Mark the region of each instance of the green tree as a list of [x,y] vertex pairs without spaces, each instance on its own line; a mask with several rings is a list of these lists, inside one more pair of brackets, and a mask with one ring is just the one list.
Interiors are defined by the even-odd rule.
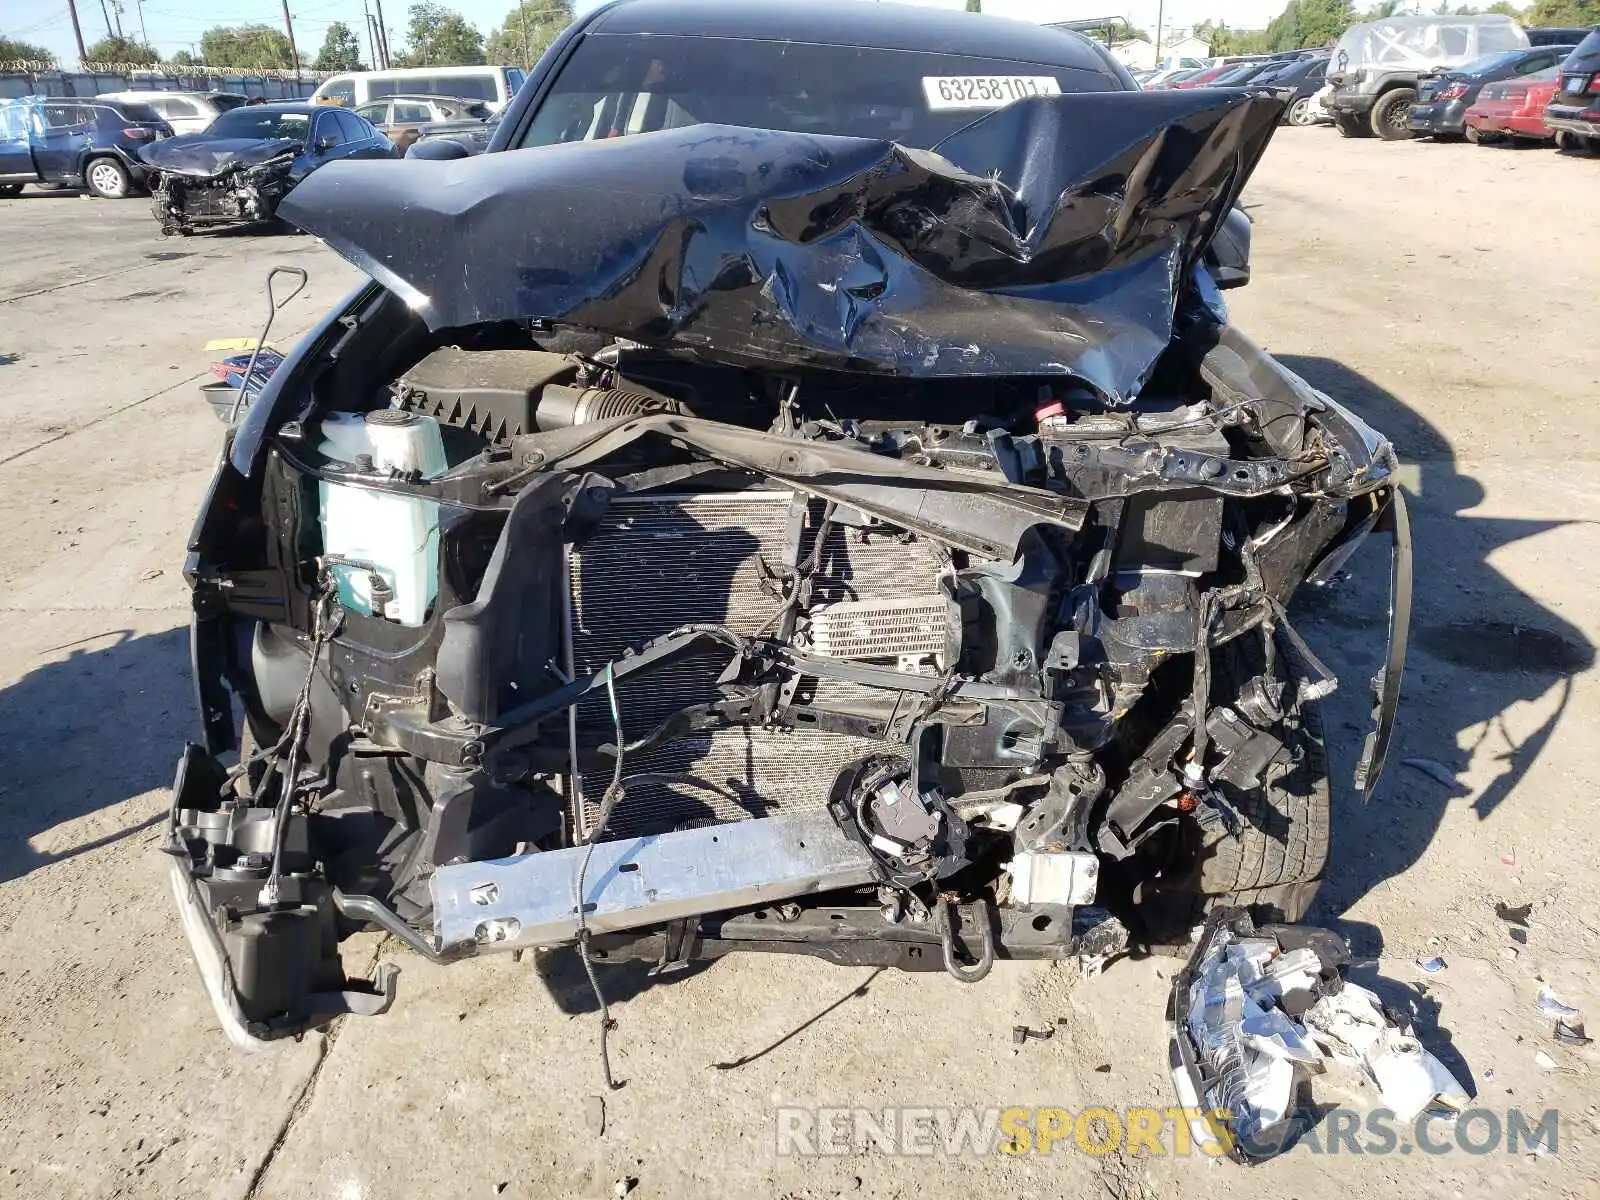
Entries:
[[279,69],[293,69],[295,65],[288,40],[283,32],[260,23],[233,27],[219,26],[206,31],[201,38],[201,61],[212,67],[234,67],[252,70]]
[[356,37],[350,26],[341,21],[332,21],[328,27],[323,44],[313,64],[315,69],[321,71],[353,71],[366,69],[360,60],[360,47]]
[[1523,15],[1523,24],[1532,27],[1557,26],[1582,26],[1600,24],[1600,0],[1536,0]]
[[127,64],[144,66],[153,65],[161,61],[159,52],[151,46],[140,43],[134,39],[124,37],[110,36],[91,44],[86,51],[85,60],[89,62]]
[[396,56],[396,65],[403,66],[477,65],[485,62],[483,37],[460,13],[428,0],[410,6],[406,51]]
[[181,50],[171,55],[167,61],[170,66],[188,67],[202,65],[201,60],[187,50]]
[[530,68],[555,38],[573,19],[572,0],[528,0],[510,11],[500,27],[491,32],[485,46],[485,56],[489,62]]
[[10,38],[0,37],[0,62],[11,61],[23,61],[55,64],[55,55],[45,47]]

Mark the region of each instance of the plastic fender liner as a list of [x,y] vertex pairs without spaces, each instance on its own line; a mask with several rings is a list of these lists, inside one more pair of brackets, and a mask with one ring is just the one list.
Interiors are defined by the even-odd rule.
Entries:
[[1412,607],[1414,574],[1413,546],[1408,511],[1401,489],[1393,488],[1377,526],[1391,533],[1392,544],[1388,647],[1385,663],[1373,680],[1374,700],[1372,723],[1354,774],[1354,785],[1368,801],[1382,773],[1393,737],[1408,645]]

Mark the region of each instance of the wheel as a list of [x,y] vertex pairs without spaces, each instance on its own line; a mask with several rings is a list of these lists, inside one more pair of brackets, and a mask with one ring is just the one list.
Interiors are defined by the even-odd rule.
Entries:
[[1467,126],[1464,135],[1467,141],[1472,144],[1480,144],[1485,138],[1476,127]]
[[1370,127],[1358,116],[1354,114],[1336,113],[1333,119],[1336,126],[1341,135],[1348,138],[1356,138],[1371,136]]
[[85,172],[85,181],[89,191],[99,197],[107,199],[120,199],[129,195],[132,187],[130,174],[117,158],[103,156],[90,160]]
[[1574,136],[1566,131],[1556,131],[1554,135],[1554,143],[1557,150],[1563,152],[1572,151],[1578,148]]
[[1416,100],[1416,90],[1409,88],[1395,88],[1381,95],[1371,111],[1371,129],[1376,136],[1387,141],[1409,140],[1414,136],[1408,125],[1409,109]]
[[1311,97],[1301,97],[1292,103],[1287,114],[1287,121],[1292,126],[1306,126],[1312,124],[1314,120],[1311,111]]
[[[1141,884],[1137,894],[1140,915],[1156,942],[1176,933],[1178,940],[1213,907],[1249,906],[1260,919],[1294,922],[1303,918],[1316,895],[1328,857],[1331,817],[1331,794],[1318,704],[1298,700],[1297,688],[1304,673],[1293,650],[1281,639],[1277,644],[1277,677],[1285,683],[1281,705],[1283,716],[1271,732],[1284,743],[1260,773],[1261,785],[1253,788],[1218,786],[1241,820],[1233,834],[1221,828],[1190,833],[1172,868],[1157,879]],[[1214,652],[1213,702],[1224,702],[1261,672],[1264,661],[1259,636],[1248,634]]]
[[6,183],[0,185],[0,198],[8,198],[20,195],[25,185],[22,183]]

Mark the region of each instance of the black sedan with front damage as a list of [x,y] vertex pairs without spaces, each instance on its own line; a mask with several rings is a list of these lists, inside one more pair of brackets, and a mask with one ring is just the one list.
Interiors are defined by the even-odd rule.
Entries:
[[1282,115],[1283,99],[1240,92],[1137,92],[1100,48],[1075,35],[952,12],[859,4],[724,6],[639,0],[599,10],[558,41],[507,115],[489,153],[452,162],[365,163],[314,175],[285,200],[282,213],[371,276],[277,370],[236,429],[192,535],[193,653],[205,738],[186,750],[175,786],[168,846],[182,916],[223,1024],[244,1045],[389,1004],[391,974],[374,989],[341,977],[337,939],[373,925],[430,959],[575,944],[588,962],[647,957],[665,970],[741,948],[983,976],[996,957],[1102,956],[1225,905],[1297,920],[1323,876],[1331,813],[1317,702],[1335,686],[1288,617],[1295,590],[1335,574],[1371,531],[1393,535],[1396,626],[1357,786],[1375,783],[1393,727],[1410,593],[1409,537],[1389,442],[1230,327],[1215,281],[1245,277],[1218,235]]
[[284,196],[316,169],[341,159],[394,158],[394,146],[364,118],[336,107],[291,102],[239,107],[221,115],[204,131],[160,142],[143,150],[141,159],[154,171],[152,208],[164,234],[189,234],[201,226],[246,225],[272,221]]

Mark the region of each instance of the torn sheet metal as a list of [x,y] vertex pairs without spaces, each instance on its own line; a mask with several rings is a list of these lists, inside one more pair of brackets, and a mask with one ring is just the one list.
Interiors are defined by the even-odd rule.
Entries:
[[286,198],[279,212],[401,296],[436,330],[504,319],[541,318],[736,364],[801,366],[917,377],[1021,375],[1078,376],[1116,403],[1132,399],[1169,341],[1179,296],[1272,135],[1283,106],[1275,97],[1234,92],[1114,92],[1032,98],[987,115],[927,153],[884,141],[705,124],[603,141],[572,143],[446,162],[346,162],[315,173]]

